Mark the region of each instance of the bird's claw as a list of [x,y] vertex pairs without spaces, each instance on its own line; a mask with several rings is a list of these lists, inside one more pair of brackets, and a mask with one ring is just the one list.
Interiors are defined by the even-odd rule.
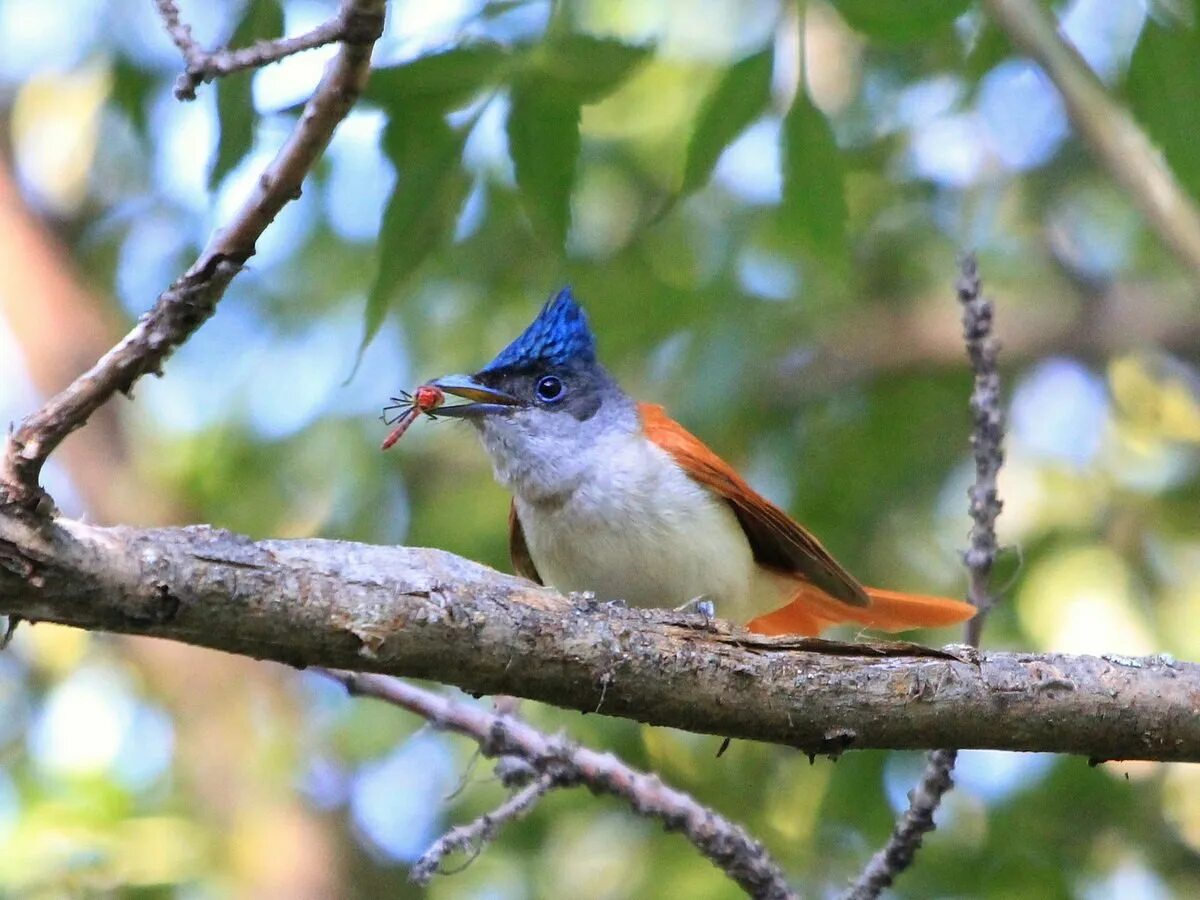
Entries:
[[700,614],[704,619],[704,627],[711,630],[715,619],[715,606],[712,600],[703,596],[698,596],[675,608],[675,612]]

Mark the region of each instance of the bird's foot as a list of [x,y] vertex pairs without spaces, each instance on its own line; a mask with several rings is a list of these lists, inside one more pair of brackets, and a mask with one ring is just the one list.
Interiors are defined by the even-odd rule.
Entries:
[[690,613],[696,613],[704,617],[706,629],[711,629],[715,619],[715,606],[712,600],[702,595],[694,598],[675,608],[675,612]]

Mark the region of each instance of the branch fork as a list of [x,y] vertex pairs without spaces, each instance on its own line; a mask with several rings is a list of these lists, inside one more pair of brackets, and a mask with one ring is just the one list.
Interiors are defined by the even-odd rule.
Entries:
[[[0,459],[0,509],[47,512],[53,508],[38,484],[42,467],[53,450],[117,392],[128,395],[138,379],[149,372],[158,373],[164,361],[210,317],[233,279],[254,254],[257,240],[286,204],[299,195],[301,184],[327,146],[337,125],[346,117],[366,82],[373,42],[382,33],[386,0],[342,0],[337,15],[326,24],[331,35],[336,24],[337,36],[324,41],[341,43],[287,141],[256,183],[255,188],[232,220],[216,234],[187,272],[163,293],[125,338],[95,364],[9,434]],[[200,64],[202,54],[172,0],[156,0],[168,29],[190,67]]]
[[174,93],[178,100],[195,100],[198,86],[241,71],[263,67],[299,53],[337,42],[370,46],[381,36],[383,27],[382,14],[365,12],[343,4],[335,16],[303,35],[258,41],[251,46],[242,48],[225,48],[213,51],[205,50],[193,37],[191,27],[182,20],[175,0],[155,0],[166,30],[184,58],[185,69],[176,82]]
[[419,884],[426,884],[449,853],[463,848],[475,851],[493,837],[500,825],[524,815],[552,788],[585,784],[593,793],[613,795],[625,800],[638,814],[659,820],[668,830],[680,832],[707,858],[751,896],[765,900],[792,900],[796,897],[782,873],[760,844],[739,826],[681,792],[667,786],[656,776],[635,770],[609,753],[602,753],[543,734],[522,721],[451,700],[396,679],[338,671],[323,672],[343,684],[351,694],[371,696],[416,713],[436,727],[470,737],[477,742],[484,756],[521,759],[535,773],[532,780],[494,811],[465,826],[453,829],[435,843],[414,867],[410,877]]

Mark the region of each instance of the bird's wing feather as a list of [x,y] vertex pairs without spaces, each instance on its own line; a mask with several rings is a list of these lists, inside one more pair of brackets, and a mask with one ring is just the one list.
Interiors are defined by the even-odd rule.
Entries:
[[510,559],[516,573],[538,584],[544,584],[542,579],[531,556],[517,511],[515,501],[510,504],[508,524],[509,528],[509,541]]
[[666,452],[696,481],[707,487],[730,503],[748,539],[756,560],[762,565],[795,575],[821,589],[834,599],[851,606],[868,606],[870,601],[862,585],[837,562],[813,535],[792,519],[789,515],[756,492],[726,463],[697,438],[668,416],[661,406],[643,403],[638,405],[644,432],[650,440]]

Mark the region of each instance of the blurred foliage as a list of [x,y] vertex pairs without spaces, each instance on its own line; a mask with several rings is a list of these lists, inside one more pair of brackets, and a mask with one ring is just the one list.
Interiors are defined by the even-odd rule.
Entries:
[[[218,147],[209,175],[210,185],[218,185],[252,148],[256,121],[253,110],[250,78],[227,78],[217,80],[215,87],[218,120],[220,124]],[[277,0],[250,0],[238,24],[230,38],[230,46],[241,47],[249,45],[258,40],[268,40],[282,35],[284,24],[283,11]]]
[[[952,290],[957,252],[976,247],[1004,340],[1012,433],[1004,478],[1002,602],[984,636],[989,646],[1200,656],[1200,485],[1196,291],[1074,136],[1052,89],[970,2],[819,2],[713,2],[395,0],[371,85],[298,200],[281,215],[214,318],[125,409],[132,474],[179,521],[205,521],[261,537],[310,535],[435,545],[506,568],[505,498],[465,428],[424,423],[386,458],[377,453],[385,398],[434,374],[477,368],[523,326],[544,296],[569,281],[590,312],[605,358],[634,395],[660,401],[817,532],[864,581],[960,593],[968,462],[965,372]],[[417,896],[403,868],[447,825],[490,809],[503,793],[467,745],[289,669],[39,625],[21,630],[0,674],[0,895]],[[293,124],[327,50],[208,86],[187,106],[170,96],[180,63],[147,2],[5,0],[0,6],[0,133],[24,197],[67,245],[82,282],[127,321],[144,310],[232,211]],[[953,792],[899,896],[1162,897],[1200,895],[1200,772],[1195,768],[965,752]],[[917,754],[856,753],[833,763],[741,741],[716,760],[717,739],[525,705],[532,722],[618,753],[747,825],[786,866],[805,895],[835,895],[886,836],[922,761]],[[738,892],[685,844],[615,804],[577,791],[556,793],[460,874],[435,880],[430,897],[734,897]],[[1065,31],[1116,96],[1129,103],[1189,190],[1199,194],[1197,15],[1192,2],[1138,4],[1075,0],[1053,6]],[[205,45],[301,32],[332,12],[332,0],[181,3]],[[0,321],[0,409],[13,418],[32,403],[15,336]],[[77,515],[87,502],[67,492],[57,498]]]

